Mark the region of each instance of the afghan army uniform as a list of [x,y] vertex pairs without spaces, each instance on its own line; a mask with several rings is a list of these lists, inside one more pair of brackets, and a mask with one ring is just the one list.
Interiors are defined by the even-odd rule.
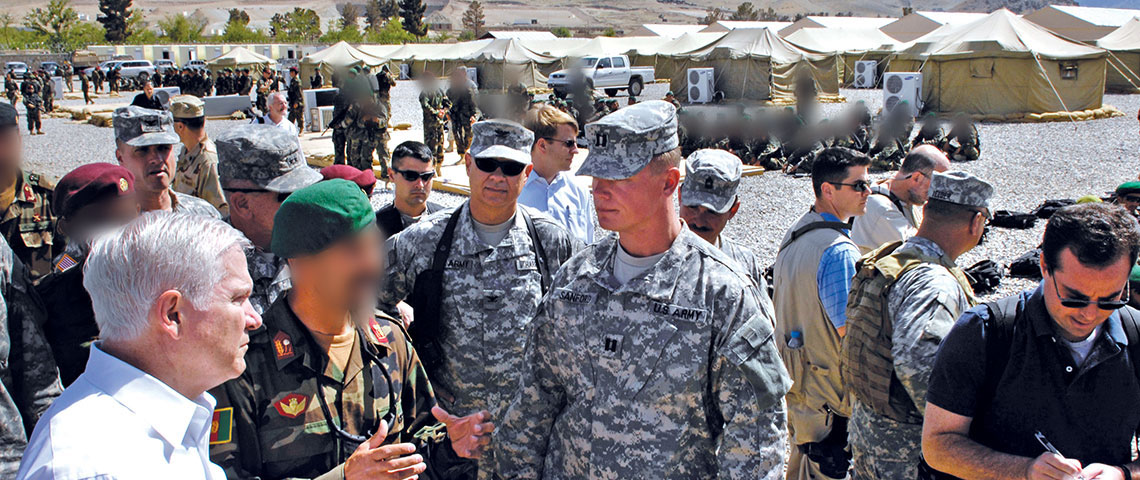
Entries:
[[424,142],[432,152],[435,158],[435,164],[437,168],[442,164],[444,153],[444,125],[447,113],[451,106],[449,101],[442,90],[433,88],[429,91],[424,91],[420,93],[419,99],[423,114]]
[[950,134],[946,137],[942,150],[954,161],[976,161],[980,156],[980,143],[976,126],[971,123],[966,131],[964,127],[958,126],[951,130]]
[[35,173],[21,172],[15,187],[15,198],[7,208],[0,223],[0,230],[17,257],[27,268],[33,279],[38,279],[52,271],[52,259],[63,251],[65,240],[56,236],[56,217],[52,211],[51,198],[55,185],[44,177]]
[[[945,136],[940,126],[936,123],[929,127],[924,123],[910,143],[912,147],[926,144],[935,146],[940,148],[945,141]],[[937,120],[926,120],[929,122],[937,122]]]
[[15,478],[30,434],[39,419],[52,403],[62,392],[57,369],[41,327],[46,320],[46,314],[40,301],[34,293],[23,265],[8,246],[0,245],[0,333],[0,350],[3,354],[0,363],[0,450],[0,477]]
[[80,71],[79,76],[81,86],[81,90],[83,94],[84,98],[85,104],[90,104],[94,103],[90,96],[90,80],[88,76],[84,73]]
[[[176,170],[172,186],[174,191],[201,198],[216,208],[224,218],[228,215],[228,208],[218,175],[217,168],[218,159],[216,146],[213,140],[208,138],[192,149],[188,149],[183,145],[178,154]],[[198,118],[204,116],[202,99],[188,95],[180,95],[171,100],[170,110],[174,118]]]
[[42,82],[43,86],[42,91],[44,110],[45,112],[49,113],[54,111],[54,83],[49,76],[45,76]]
[[347,94],[342,87],[334,97],[333,112],[330,120],[329,127],[332,131],[332,141],[334,149],[334,164],[344,164],[346,161],[347,137],[346,131],[348,126],[348,112],[350,105],[349,99]]
[[257,79],[256,88],[256,93],[255,106],[262,112],[267,112],[267,102],[269,94],[273,92],[271,88],[272,79],[267,79],[262,75]]
[[20,87],[13,73],[9,72],[5,78],[5,91],[6,97],[11,105],[15,106],[19,93]]
[[346,135],[346,156],[347,164],[361,170],[372,171],[373,167],[373,153],[383,150],[383,154],[379,155],[384,176],[386,176],[388,154],[387,149],[387,142],[390,137],[387,131],[388,118],[386,112],[381,111],[381,107],[376,101],[369,99],[359,99],[356,104],[350,106],[346,115],[351,121],[347,122]]
[[774,137],[770,137],[766,140],[762,139],[757,139],[753,141],[751,148],[754,155],[756,164],[769,171],[779,171],[783,169],[786,164],[783,157],[782,146],[779,140]]
[[449,110],[452,129],[455,138],[457,154],[461,156],[466,153],[472,141],[472,121],[478,114],[474,89],[465,81],[464,85],[459,88],[451,87],[446,94],[451,105]]
[[806,173],[810,173],[814,165],[814,162],[818,154],[824,150],[822,142],[815,140],[809,145],[793,149],[788,154],[786,160],[787,165],[795,166],[797,172]]
[[375,76],[377,82],[378,88],[375,95],[378,101],[384,106],[386,111],[391,112],[391,102],[390,89],[396,86],[396,78],[388,69],[386,64]]
[[869,168],[884,171],[894,171],[899,169],[907,153],[905,146],[896,138],[886,135],[880,135],[871,149],[868,154],[871,158],[871,164]]
[[[930,377],[939,345],[961,314],[978,303],[966,275],[934,241],[921,237],[913,237],[907,241],[890,244],[864,258],[861,263],[876,259],[874,270],[889,283],[885,319],[866,320],[858,314],[849,315],[847,336],[844,341],[846,352],[875,350],[863,333],[880,336],[885,332],[873,325],[875,320],[891,322],[890,344],[878,346],[890,351],[891,372],[865,372],[891,379],[889,387],[858,380],[867,377],[861,372],[847,376],[855,396],[849,434],[855,480],[913,478],[921,457],[922,423]],[[933,173],[931,189],[933,199],[988,211],[994,190],[989,184],[963,172]],[[859,362],[858,366],[844,366],[853,369],[878,370],[868,362]],[[879,389],[873,400],[862,393],[869,387]],[[871,265],[863,264],[857,278],[872,269]],[[862,292],[853,290],[853,299]],[[847,356],[845,362],[859,357]]]
[[[735,261],[684,227],[657,262],[623,284],[613,274],[620,248],[618,236],[610,235],[575,255],[559,270],[531,325],[518,392],[496,432],[499,473],[505,479],[650,478],[659,479],[780,478],[786,449],[785,420],[780,403],[790,384],[772,339],[772,313],[760,304],[758,290]],[[629,107],[585,127],[591,153],[577,174],[617,180],[631,177],[647,165],[652,157],[678,148],[674,107],[663,101],[648,101]]]
[[38,79],[33,77],[24,80],[21,86],[21,93],[26,111],[27,124],[30,135],[33,132],[42,132],[42,123],[41,116],[43,107],[42,87]]
[[289,83],[287,90],[287,100],[289,107],[289,113],[288,117],[291,122],[298,127],[300,131],[304,131],[304,121],[303,117],[304,109],[304,103],[302,93],[301,81],[299,76],[294,76]]
[[508,86],[507,90],[508,104],[508,113],[512,119],[521,119],[525,114],[533,97],[523,82],[516,82]]

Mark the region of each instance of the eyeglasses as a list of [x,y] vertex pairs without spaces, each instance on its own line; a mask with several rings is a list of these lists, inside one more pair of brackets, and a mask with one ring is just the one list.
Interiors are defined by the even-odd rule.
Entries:
[[574,139],[561,140],[549,137],[540,137],[543,139],[551,142],[563,144],[567,149],[575,148],[576,144],[576,140]]
[[497,170],[501,170],[504,176],[517,176],[525,169],[526,165],[515,161],[502,161],[490,158],[475,158],[475,163],[478,169],[487,173],[493,173]]
[[[1055,276],[1052,278],[1058,299],[1063,307],[1073,309],[1083,309],[1087,307],[1091,304],[1095,304],[1099,310],[1111,311],[1120,309],[1127,305],[1130,299],[1130,289],[1128,285],[1125,285],[1121,294],[1123,298],[1118,300],[1098,301],[1094,301],[1083,299],[1076,299],[1064,298],[1060,296],[1060,291]],[[1052,270],[1049,275],[1053,275]]]
[[417,180],[422,180],[425,182],[431,182],[431,181],[435,175],[435,171],[419,172],[411,170],[400,170],[395,168],[391,168],[394,172],[402,176],[407,182],[414,182]]
[[292,192],[286,192],[280,193],[267,190],[263,189],[251,189],[231,188],[227,188],[223,189],[230,192],[239,193],[275,193],[277,197],[277,202],[282,203],[290,196]]
[[826,182],[833,185],[838,186],[847,186],[853,188],[854,191],[862,193],[870,190],[871,183],[865,180],[859,180],[853,183],[831,182]]

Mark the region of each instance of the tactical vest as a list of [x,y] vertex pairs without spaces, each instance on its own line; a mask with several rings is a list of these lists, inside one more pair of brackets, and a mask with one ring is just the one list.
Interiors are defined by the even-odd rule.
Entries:
[[959,269],[945,259],[923,255],[912,250],[895,252],[904,242],[896,241],[885,245],[863,257],[856,263],[856,273],[852,281],[847,308],[847,331],[842,343],[840,363],[848,391],[877,414],[901,423],[921,424],[923,418],[895,373],[892,353],[894,324],[888,310],[888,298],[891,288],[907,272],[924,264],[942,265],[951,272],[965,292],[972,292],[968,281]]

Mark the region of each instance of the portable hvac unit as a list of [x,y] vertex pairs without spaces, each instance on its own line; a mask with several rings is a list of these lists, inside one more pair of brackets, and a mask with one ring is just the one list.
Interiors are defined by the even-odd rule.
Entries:
[[689,103],[708,103],[712,101],[715,90],[714,68],[693,68],[688,70],[687,74],[688,84],[688,99]]
[[855,70],[854,77],[854,88],[874,88],[877,79],[876,77],[877,61],[856,61],[854,66]]
[[906,101],[912,116],[916,115],[922,108],[921,102],[922,74],[913,72],[893,72],[884,74],[883,79],[884,112],[892,112],[901,102]]

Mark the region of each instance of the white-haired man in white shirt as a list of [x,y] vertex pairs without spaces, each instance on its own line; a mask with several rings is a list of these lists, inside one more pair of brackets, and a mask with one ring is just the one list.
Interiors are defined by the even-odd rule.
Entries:
[[24,455],[18,479],[91,478],[166,478],[225,479],[224,471],[210,462],[208,448],[215,400],[205,391],[243,373],[250,332],[262,323],[249,301],[252,285],[243,251],[250,243],[240,232],[218,220],[180,213],[150,212],[94,242],[85,267],[84,287],[90,292],[101,339],[92,346],[86,370],[39,420]]

